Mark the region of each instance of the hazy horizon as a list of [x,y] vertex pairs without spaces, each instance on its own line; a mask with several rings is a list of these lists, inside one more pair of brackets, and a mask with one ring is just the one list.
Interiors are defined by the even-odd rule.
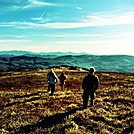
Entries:
[[60,53],[67,54],[65,53],[70,53],[74,54],[72,53],[77,54],[84,54],[93,55],[97,55],[104,56],[102,55],[107,56],[108,56],[112,55],[110,56],[115,55],[123,55],[134,56],[134,55],[128,54],[99,54],[84,52],[80,52],[66,51],[64,52],[60,51],[56,51],[42,52],[44,51],[40,52],[31,51],[21,50],[4,50],[0,51],[0,53],[5,52],[16,52],[14,51],[22,53],[20,52],[22,52],[26,53],[24,52],[28,53],[26,52],[36,54],[40,54],[44,53],[45,54],[56,53]]
[[134,41],[134,0],[114,0],[110,1],[104,0],[76,0],[72,1],[70,0],[66,1],[60,0],[55,0],[51,1],[45,0],[17,0],[13,1],[7,0],[1,0],[0,11],[0,47],[0,51],[19,50],[23,51],[40,52],[73,52],[78,53],[83,52],[91,54],[100,55],[134,55],[133,47]]

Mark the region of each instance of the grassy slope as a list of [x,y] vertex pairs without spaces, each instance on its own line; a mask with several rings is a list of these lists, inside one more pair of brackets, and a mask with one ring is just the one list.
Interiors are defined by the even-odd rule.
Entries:
[[49,96],[49,93],[46,92],[47,90],[46,74],[48,71],[47,69],[43,70],[37,70],[17,72],[6,72],[2,74],[2,77],[0,77],[0,96],[1,94],[0,103],[0,124],[2,124],[0,127],[0,133],[24,133],[28,134],[37,133],[54,133],[65,134],[63,133],[72,134],[88,134],[86,133],[93,134],[91,133],[97,134],[99,133],[104,134],[119,133],[123,134],[127,133],[133,133],[134,131],[133,121],[134,111],[134,100],[133,96],[134,92],[134,74],[108,73],[96,73],[100,80],[100,87],[97,92],[97,95],[95,101],[95,105],[86,109],[82,109],[82,94],[81,83],[83,79],[87,72],[81,71],[76,71],[66,70],[66,68],[58,69],[60,70],[55,69],[58,76],[60,75],[60,71],[64,70],[68,76],[65,89],[62,92],[60,89],[59,83],[57,83],[57,89],[54,96]]

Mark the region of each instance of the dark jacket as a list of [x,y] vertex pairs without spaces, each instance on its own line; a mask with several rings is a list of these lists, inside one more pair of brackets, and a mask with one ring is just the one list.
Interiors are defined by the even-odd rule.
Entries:
[[61,74],[59,78],[61,82],[64,82],[66,80],[66,76],[62,74]]
[[94,74],[89,74],[83,79],[82,86],[82,87],[85,92],[86,90],[90,92],[91,91],[96,91],[98,89],[99,85],[99,81],[98,77]]

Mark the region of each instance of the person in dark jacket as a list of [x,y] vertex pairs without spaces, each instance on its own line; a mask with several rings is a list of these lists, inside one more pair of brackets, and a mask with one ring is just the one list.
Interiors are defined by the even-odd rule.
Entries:
[[89,70],[89,71],[88,75],[84,77],[82,84],[83,92],[83,98],[82,96],[83,100],[83,108],[87,108],[88,105],[88,101],[90,95],[90,105],[93,106],[94,104],[95,95],[95,91],[98,89],[99,85],[99,78],[94,74],[95,72],[95,70],[92,66]]
[[58,78],[55,73],[53,69],[52,68],[48,74],[47,73],[48,86],[48,92],[51,91],[51,94],[49,95],[53,95],[55,91],[55,86],[58,81]]
[[64,89],[65,82],[66,80],[66,76],[64,72],[63,71],[59,77],[60,82],[61,90]]

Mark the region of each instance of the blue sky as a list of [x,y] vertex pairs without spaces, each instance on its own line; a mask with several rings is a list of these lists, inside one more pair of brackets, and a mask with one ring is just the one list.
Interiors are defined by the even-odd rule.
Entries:
[[70,51],[73,52],[86,52],[92,54],[125,54],[134,55],[133,47],[134,43],[134,0],[11,0],[0,0],[0,51],[7,50],[23,50],[37,52],[53,52],[57,51],[66,52]]

